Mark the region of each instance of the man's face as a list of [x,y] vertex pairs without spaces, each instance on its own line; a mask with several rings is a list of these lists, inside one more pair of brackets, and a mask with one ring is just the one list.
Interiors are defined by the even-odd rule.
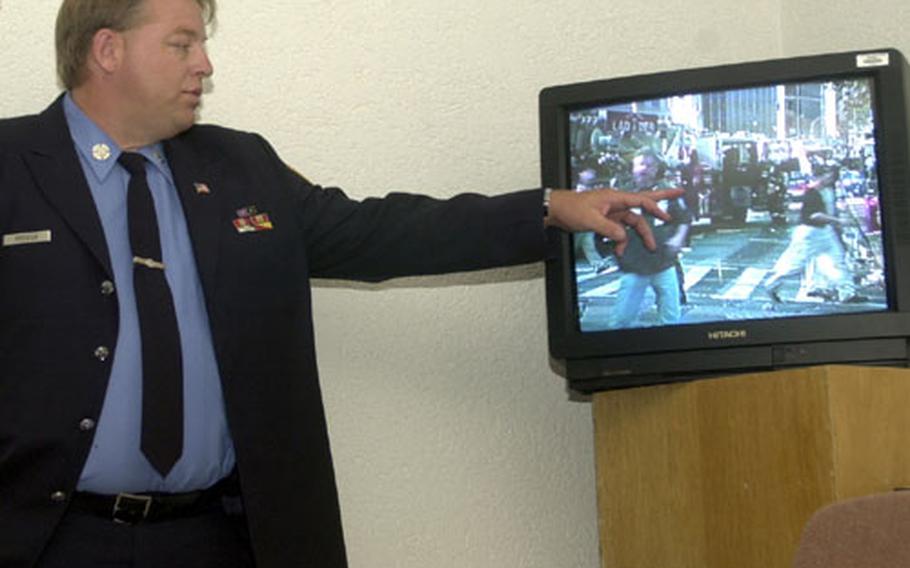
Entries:
[[205,50],[206,32],[201,9],[195,0],[145,0],[138,25],[122,33],[123,43],[123,60],[118,75],[120,99],[131,127],[139,129],[152,140],[157,141],[171,137],[191,127],[195,121],[203,90],[203,79],[211,75],[213,68]]
[[636,189],[644,189],[652,187],[657,181],[658,164],[652,157],[645,155],[638,155],[633,158],[632,169],[633,180]]

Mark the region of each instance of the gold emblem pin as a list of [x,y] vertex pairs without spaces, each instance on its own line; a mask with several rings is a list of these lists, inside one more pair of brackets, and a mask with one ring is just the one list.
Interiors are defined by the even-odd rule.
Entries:
[[111,149],[107,144],[99,143],[92,146],[92,152],[93,158],[99,161],[105,161],[111,157]]

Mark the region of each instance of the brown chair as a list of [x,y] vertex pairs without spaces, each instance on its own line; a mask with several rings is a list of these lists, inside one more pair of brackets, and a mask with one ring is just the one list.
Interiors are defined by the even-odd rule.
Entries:
[[910,567],[910,491],[895,491],[844,500],[826,506],[816,511],[806,524],[794,558],[794,568],[861,568]]

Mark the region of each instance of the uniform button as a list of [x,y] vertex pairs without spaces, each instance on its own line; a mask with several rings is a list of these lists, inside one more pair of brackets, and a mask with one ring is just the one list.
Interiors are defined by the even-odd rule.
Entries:
[[110,355],[110,351],[108,347],[104,346],[98,346],[94,352],[94,356],[100,361],[106,361]]
[[85,418],[80,421],[79,425],[79,429],[84,432],[90,431],[95,428],[96,422],[89,418]]
[[109,280],[106,280],[101,283],[101,293],[106,296],[112,295],[115,291],[115,287],[113,282]]
[[55,503],[61,503],[65,501],[67,497],[66,493],[63,491],[54,491],[50,496],[50,500]]

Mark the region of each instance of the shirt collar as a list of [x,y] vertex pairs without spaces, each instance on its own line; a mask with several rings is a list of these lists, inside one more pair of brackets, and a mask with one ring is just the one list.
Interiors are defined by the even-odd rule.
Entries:
[[[99,127],[84,113],[72,99],[71,93],[67,92],[63,102],[65,117],[75,146],[98,180],[103,182],[110,173],[123,150]],[[173,183],[171,173],[166,160],[162,143],[159,142],[134,150],[147,158],[166,178],[169,182]]]

